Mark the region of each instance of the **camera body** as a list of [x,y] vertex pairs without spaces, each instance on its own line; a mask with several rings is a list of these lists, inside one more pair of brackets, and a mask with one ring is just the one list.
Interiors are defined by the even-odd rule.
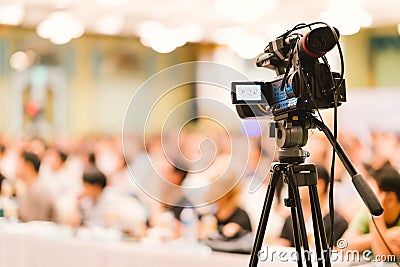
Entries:
[[[276,117],[294,111],[312,111],[318,109],[325,109],[335,107],[335,102],[339,105],[346,100],[346,90],[344,81],[341,80],[339,73],[331,72],[326,59],[322,62],[318,61],[327,51],[333,48],[337,41],[332,35],[338,34],[337,29],[334,34],[331,27],[325,27],[312,30],[303,38],[287,36],[278,39],[270,43],[265,50],[267,52],[259,56],[257,60],[257,66],[273,69],[277,72],[278,76],[274,79],[270,81],[262,81],[232,82],[231,87],[232,103],[236,105],[237,112],[241,118],[264,116],[272,114]],[[306,43],[308,38],[311,43]]]

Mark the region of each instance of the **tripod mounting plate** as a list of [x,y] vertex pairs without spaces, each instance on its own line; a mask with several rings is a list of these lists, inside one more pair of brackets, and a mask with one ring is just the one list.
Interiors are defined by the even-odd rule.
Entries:
[[283,163],[303,163],[307,157],[311,154],[307,151],[299,147],[292,147],[290,148],[283,148],[278,150],[279,161]]

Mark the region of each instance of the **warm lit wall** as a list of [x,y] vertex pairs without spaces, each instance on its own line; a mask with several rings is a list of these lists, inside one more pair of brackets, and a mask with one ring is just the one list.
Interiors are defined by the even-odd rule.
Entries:
[[[38,53],[51,55],[66,77],[67,105],[66,128],[60,130],[77,135],[96,133],[114,133],[121,132],[125,112],[134,93],[145,80],[157,72],[172,65],[196,59],[196,45],[188,45],[173,52],[165,55],[159,54],[141,45],[137,38],[130,37],[122,38],[99,36],[86,36],[62,46],[51,45],[48,41],[39,39],[33,30],[6,28],[0,28],[0,84],[1,88],[0,101],[0,128],[3,133],[15,134],[10,128],[11,113],[10,92],[12,85],[12,78],[16,71],[10,68],[9,57],[16,51],[26,49],[32,49],[38,51]],[[174,105],[191,97],[195,90],[190,86],[185,90],[181,90],[168,101],[161,102],[157,110],[162,114],[166,114]],[[193,110],[188,110],[176,118],[177,123],[186,119]],[[147,94],[159,94],[162,88],[155,88]],[[139,126],[131,125],[130,129],[140,131]],[[194,72],[187,72],[181,75],[194,75]],[[157,126],[149,131],[156,131]],[[154,122],[160,124],[162,120]],[[144,115],[138,113],[139,117]]]
[[355,35],[342,37],[345,59],[345,70],[348,88],[374,88],[391,87],[400,88],[400,76],[398,75],[400,68],[400,37],[395,25],[392,27],[378,28],[363,30],[359,33]]
[[[15,71],[9,66],[9,58],[16,50],[34,48],[40,53],[50,55],[65,75],[66,79],[67,96],[65,100],[67,108],[64,131],[78,135],[94,133],[115,133],[121,131],[124,117],[128,104],[134,93],[147,78],[165,68],[180,63],[204,58],[204,54],[213,54],[214,46],[187,45],[169,54],[159,54],[141,45],[137,38],[131,37],[110,37],[90,35],[73,41],[66,45],[58,46],[52,45],[47,41],[39,39],[33,30],[16,28],[0,27],[0,130],[4,133],[15,134],[11,128],[12,122],[11,81]],[[400,48],[395,44],[390,46],[390,40],[396,40],[400,38],[395,27],[363,30],[358,34],[351,36],[342,36],[342,41],[344,53],[347,88],[351,90],[355,88],[379,88],[383,87],[400,88],[400,76],[397,72],[400,68]],[[192,97],[194,93],[193,84],[181,88],[159,103],[149,129],[150,132],[157,132],[168,114],[175,106],[183,101]],[[230,59],[224,56],[219,63],[231,65],[236,68],[237,64],[251,66],[240,70],[254,79],[270,79],[273,75],[272,71],[256,69],[253,60],[243,61],[235,53],[230,53]],[[182,113],[174,114],[177,125],[180,125],[196,111],[193,106]],[[128,124],[129,129],[141,132],[141,125],[146,114],[137,114],[137,119]],[[196,72],[188,69],[179,74],[195,78]],[[149,96],[159,95],[163,89],[155,88],[148,92]],[[257,75],[253,75],[251,70],[258,71]],[[389,37],[389,46],[386,39],[381,36]],[[167,79],[175,79],[178,77],[170,77]]]

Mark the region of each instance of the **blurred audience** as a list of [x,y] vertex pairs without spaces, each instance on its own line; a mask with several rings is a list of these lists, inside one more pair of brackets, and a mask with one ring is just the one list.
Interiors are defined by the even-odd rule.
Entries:
[[68,155],[62,151],[58,149],[54,148],[50,148],[46,150],[43,156],[42,165],[40,169],[40,176],[49,186],[55,195],[65,194],[71,192],[77,192],[80,188],[79,189],[80,184],[78,179],[74,175],[72,171],[68,168],[67,161]]
[[46,221],[51,220],[56,220],[55,203],[54,195],[53,194],[45,182],[39,178],[39,170],[41,162],[40,158],[34,153],[22,151],[17,164],[16,176],[22,180],[23,184],[17,192],[19,208],[19,218],[23,221],[42,220]]
[[[383,215],[372,218],[367,209],[361,210],[356,214],[351,223],[348,231],[344,234],[344,238],[348,241],[348,245],[347,249],[354,249],[362,252],[366,250],[371,250],[376,255],[392,255],[393,252],[398,259],[400,256],[400,174],[395,170],[387,166],[375,174],[375,182],[375,190],[384,210]],[[382,241],[382,236],[386,240]]]
[[81,182],[76,171],[71,168],[75,167],[68,164],[68,155],[58,148],[50,147],[43,153],[43,158],[40,170],[40,177],[50,190],[54,196],[58,196],[55,199],[55,206],[58,216],[57,220],[61,223],[70,224],[76,205],[76,196],[81,189]]
[[[248,234],[254,234],[258,224],[269,180],[270,165],[276,155],[276,147],[273,138],[269,145],[258,137],[248,137],[239,133],[228,136],[226,131],[208,123],[190,124],[183,129],[169,132],[164,136],[156,135],[142,139],[136,135],[127,135],[123,150],[121,137],[95,135],[79,138],[58,137],[47,143],[41,138],[30,138],[24,135],[13,138],[0,137],[0,174],[0,178],[6,186],[1,189],[2,198],[13,201],[13,211],[22,222],[34,220],[49,220],[73,226],[113,228],[137,236],[142,236],[161,226],[175,232],[169,238],[182,238],[189,217],[198,223],[196,234],[201,240],[216,236],[230,242]],[[375,131],[366,139],[349,132],[340,135],[339,140],[358,171],[366,177],[371,176],[385,210],[384,215],[374,219],[394,254],[399,252],[400,204],[399,198],[400,138],[395,134]],[[364,207],[344,167],[336,159],[334,192],[335,207],[334,240],[338,240],[347,226],[346,220],[353,221],[343,237],[347,239],[350,248],[371,249],[376,253],[388,253],[366,211],[355,214]],[[332,153],[330,145],[322,135],[312,133],[305,149],[312,155],[306,161],[318,163],[318,192],[327,233],[330,229],[328,210],[329,172]],[[293,246],[293,238],[290,214],[290,209],[282,205],[288,191],[282,178],[279,182],[264,241],[266,243]],[[311,218],[309,196],[302,191],[304,213],[308,226]],[[313,233],[310,226],[307,233]]]
[[212,192],[207,192],[207,197],[210,201],[215,200],[215,216],[217,220],[217,227],[219,235],[223,238],[228,240],[240,237],[252,232],[252,227],[250,218],[246,212],[241,206],[241,189],[240,184],[237,183],[240,177],[240,173],[234,161],[232,164],[232,156],[229,154],[224,154],[216,157],[213,164],[203,173],[208,176],[209,182],[214,184],[211,188]]
[[79,195],[80,203],[80,208],[82,215],[81,220],[81,224],[89,226],[93,226],[95,225],[102,226],[106,225],[105,219],[106,219],[105,213],[110,201],[107,197],[107,194],[103,193],[105,186],[106,188],[107,181],[105,175],[100,171],[94,168],[91,170],[86,171],[83,175],[83,192]]
[[182,191],[180,187],[187,175],[188,171],[186,168],[175,163],[176,164],[169,164],[167,168],[168,173],[165,177],[166,181],[179,187],[173,187],[173,190],[166,190],[162,193],[164,197],[163,199],[168,201],[169,204],[164,204],[166,209],[173,212],[174,215],[177,220],[181,220],[181,214],[184,208],[192,208],[193,204],[186,198]]
[[132,234],[141,235],[146,222],[146,214],[141,204],[136,199],[124,194],[120,194],[107,187],[107,177],[99,170],[95,168],[87,171],[83,174],[83,190],[79,197],[79,205],[81,216],[80,223],[85,226],[90,226],[113,227]]
[[[167,223],[172,224],[171,227],[175,237],[182,237],[185,220],[184,216],[195,214],[192,216],[197,216],[193,205],[185,195],[181,186],[186,178],[188,171],[187,167],[182,164],[176,162],[172,163],[166,158],[164,156],[160,156],[154,162],[156,171],[159,177],[153,181],[158,183],[155,198],[159,201],[154,203],[151,207],[150,222],[150,227],[158,227],[163,224]],[[190,212],[182,213],[186,209],[190,210]],[[166,222],[170,216],[175,219],[170,218],[170,222]]]

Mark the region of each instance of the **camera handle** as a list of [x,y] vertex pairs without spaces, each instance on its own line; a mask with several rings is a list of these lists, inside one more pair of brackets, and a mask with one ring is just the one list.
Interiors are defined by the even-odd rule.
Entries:
[[349,174],[352,178],[352,182],[367,207],[372,215],[377,216],[381,215],[383,213],[383,209],[375,194],[367,183],[362,175],[358,173],[352,164],[350,160],[338,142],[334,138],[332,133],[328,127],[324,123],[313,116],[311,116],[312,124],[316,125],[317,128],[323,131],[329,141]]
[[[377,216],[381,215],[383,213],[383,209],[376,196],[362,175],[357,172],[350,160],[336,139],[335,140],[331,131],[325,124],[309,112],[304,113],[291,113],[283,115],[285,117],[275,117],[276,123],[276,127],[275,140],[278,147],[285,148],[304,147],[308,140],[308,129],[312,129],[317,128],[323,132],[332,146],[341,161],[349,174],[352,178],[352,182],[367,207],[372,215]],[[296,157],[301,155],[292,155]]]

